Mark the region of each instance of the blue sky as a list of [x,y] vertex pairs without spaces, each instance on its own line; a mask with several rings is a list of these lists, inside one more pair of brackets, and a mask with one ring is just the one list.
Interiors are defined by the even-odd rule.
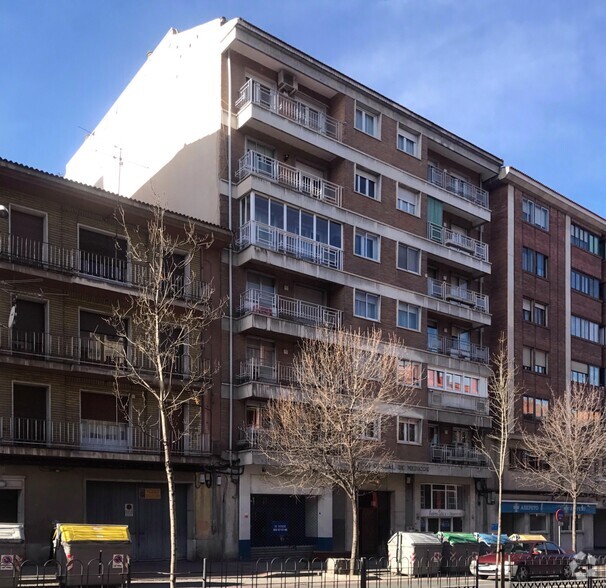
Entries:
[[239,16],[496,155],[555,190],[606,217],[606,33],[606,3],[599,0],[330,0],[281,0],[0,0],[0,49],[3,79],[0,88],[0,157],[62,175],[67,161],[120,93],[170,27],[183,30],[220,16]]

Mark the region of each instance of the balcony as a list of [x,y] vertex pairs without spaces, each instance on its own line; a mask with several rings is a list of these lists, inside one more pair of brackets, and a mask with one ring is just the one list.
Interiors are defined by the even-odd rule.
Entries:
[[312,303],[252,289],[241,294],[238,312],[243,316],[251,313],[259,315],[273,317],[294,322],[300,324],[321,327],[341,328],[342,320],[342,311]]
[[240,89],[239,96],[236,102],[236,109],[238,114],[250,104],[256,105],[316,133],[337,141],[342,142],[342,129],[343,123],[304,103],[293,99],[253,80],[248,80]]
[[[0,260],[22,266],[65,274],[130,287],[139,288],[149,283],[149,269],[147,264],[136,263],[83,250],[60,247],[49,243],[34,241],[8,234],[0,234]],[[211,291],[207,283],[188,279],[181,276],[174,276],[173,280],[167,281],[166,288],[170,290],[169,294],[177,299],[197,301],[207,299]]]
[[441,391],[430,389],[428,399],[430,408],[449,409],[454,409],[458,411],[463,411],[475,413],[484,416],[489,415],[489,402],[488,398],[475,396],[463,393]]
[[[15,331],[11,329],[1,329],[0,334],[0,354],[23,358],[100,367],[114,370],[120,360],[125,348],[129,361],[144,372],[152,372],[152,366],[147,358],[138,351],[127,347],[125,343],[119,338],[92,334],[76,337],[65,336],[39,332],[31,332]],[[175,357],[175,363],[171,372],[176,376],[190,373],[193,359],[187,356]],[[199,365],[196,369],[199,373],[211,375],[210,360],[199,358]]]
[[[143,433],[139,427],[102,421],[84,420],[77,422],[44,420],[10,417],[0,417],[0,439],[3,444],[25,446],[68,449],[90,451],[102,451],[128,453],[162,454],[162,447],[159,441],[159,429],[152,429]],[[183,455],[201,455],[209,453],[211,447],[209,434],[205,433],[198,427],[188,427],[185,433],[174,440],[171,446],[171,453]]]
[[462,444],[456,443],[454,444],[432,444],[430,447],[430,458],[433,463],[440,463],[466,465],[487,466],[486,456],[476,448]]
[[428,223],[428,238],[432,241],[460,250],[482,261],[488,262],[488,246],[487,244],[441,226],[432,223]]
[[442,354],[461,359],[484,363],[489,363],[490,356],[488,347],[462,340],[456,337],[446,337],[433,334],[429,334],[427,346],[428,351]]
[[474,310],[488,314],[488,296],[469,290],[465,287],[456,286],[443,281],[430,278],[428,280],[428,294],[432,297],[442,300],[468,306]]
[[341,206],[342,192],[342,187],[283,163],[254,151],[249,151],[240,159],[237,174],[238,179],[242,180],[250,175],[255,175],[286,187],[297,192],[332,205]]
[[251,426],[248,426],[240,428],[237,445],[240,450],[254,449],[259,447],[260,440],[264,434],[265,429],[261,427]]
[[239,370],[236,379],[239,384],[251,382],[256,382],[291,385],[295,380],[293,365],[287,364],[275,363],[268,363],[256,358],[250,358],[239,362]]
[[341,249],[274,227],[254,221],[250,221],[240,227],[236,235],[236,248],[240,250],[252,245],[272,251],[285,254],[311,263],[329,267],[335,269],[342,269],[343,259]]
[[429,182],[442,188],[449,192],[454,194],[465,200],[473,203],[483,208],[488,209],[488,193],[487,191],[448,173],[433,166],[428,166],[428,180]]

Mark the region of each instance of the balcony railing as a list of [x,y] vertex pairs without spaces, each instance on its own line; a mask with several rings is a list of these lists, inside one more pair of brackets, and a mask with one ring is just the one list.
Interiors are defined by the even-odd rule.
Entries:
[[241,450],[258,448],[261,440],[265,432],[265,429],[261,427],[249,426],[240,428],[238,441],[237,444]]
[[450,174],[433,166],[428,166],[428,181],[433,184],[438,186],[466,200],[484,208],[488,210],[488,192],[485,190],[457,177]]
[[[14,329],[0,329],[0,354],[32,358],[48,361],[56,361],[101,366],[113,369],[122,360],[124,352],[133,365],[143,371],[152,371],[152,366],[148,359],[139,351],[126,346],[125,342],[116,337],[88,334],[78,337],[63,336],[47,333],[18,331]],[[196,372],[205,377],[211,377],[211,368],[209,360],[201,358],[194,359],[184,355],[174,357],[174,363],[171,369],[172,374],[176,376],[191,373],[194,367]]]
[[240,361],[237,379],[238,383],[257,382],[261,382],[290,385],[295,381],[294,372],[294,368],[290,365],[278,363],[267,363],[255,358],[251,358]]
[[488,313],[488,296],[467,289],[467,287],[456,286],[449,283],[430,278],[428,280],[428,294],[435,298],[468,306],[480,312]]
[[454,443],[456,444],[432,444],[430,447],[430,458],[432,462],[437,463],[486,466],[486,456],[476,448],[462,444]]
[[432,223],[428,223],[428,238],[433,241],[461,250],[482,261],[488,261],[488,246],[487,244],[464,235],[447,228]]
[[236,106],[238,113],[250,104],[255,104],[291,121],[317,133],[338,141],[342,141],[342,122],[302,102],[298,101],[265,86],[253,80],[249,80],[241,87]]
[[260,291],[261,290],[250,289],[241,294],[240,301],[239,313],[243,315],[251,313],[266,316],[274,317],[295,322],[299,324],[315,326],[325,326],[339,328],[342,323],[342,311],[316,304],[300,300]]
[[462,340],[456,337],[448,337],[431,334],[428,334],[428,350],[434,352],[447,355],[458,358],[485,363],[488,363],[490,358],[488,347]]
[[433,408],[439,408],[452,409],[472,412],[478,414],[485,415],[489,414],[489,398],[473,396],[468,394],[435,390],[429,389],[429,405]]
[[[53,271],[135,287],[146,286],[149,282],[149,268],[147,264],[133,262],[103,255],[90,251],[60,247],[49,243],[32,240],[8,234],[0,234],[0,261],[8,261],[15,264]],[[175,275],[172,280],[167,280],[165,285],[170,294],[176,298],[190,300],[203,300],[209,297],[210,291],[209,284]]]
[[[11,444],[66,448],[78,450],[103,451],[134,453],[150,453],[161,454],[162,448],[159,439],[159,431],[156,427],[142,432],[139,427],[93,420],[83,420],[79,422],[44,420],[28,418],[0,417],[0,439],[3,444]],[[211,447],[209,434],[202,431],[200,427],[189,426],[182,435],[176,435],[170,449],[174,454],[191,455],[209,454]]]
[[250,221],[240,227],[236,236],[236,247],[240,250],[252,245],[273,251],[283,253],[315,264],[322,265],[337,269],[342,269],[342,249],[323,243],[280,229],[254,221]]
[[315,176],[254,151],[248,151],[239,161],[239,167],[237,173],[238,179],[242,180],[251,174],[256,175],[289,188],[295,191],[336,206],[341,206],[342,187]]

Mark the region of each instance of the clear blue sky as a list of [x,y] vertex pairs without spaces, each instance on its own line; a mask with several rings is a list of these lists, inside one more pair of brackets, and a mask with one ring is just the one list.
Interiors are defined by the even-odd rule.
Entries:
[[0,86],[0,157],[62,175],[67,161],[120,93],[170,27],[183,30],[221,16],[243,18],[496,155],[554,189],[606,218],[606,2],[599,0],[289,0],[0,0],[0,54],[2,58],[2,82]]

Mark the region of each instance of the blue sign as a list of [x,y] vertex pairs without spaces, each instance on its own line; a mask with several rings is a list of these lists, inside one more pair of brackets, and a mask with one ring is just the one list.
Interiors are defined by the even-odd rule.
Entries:
[[[531,502],[503,501],[501,512],[506,513],[522,514],[529,513],[547,513],[552,514],[561,509],[565,513],[572,513],[572,503],[540,502]],[[583,514],[592,515],[596,514],[596,504],[580,503],[577,506],[577,514]]]
[[498,530],[498,523],[492,523],[491,526],[491,532],[496,533]]
[[272,521],[272,531],[273,533],[282,534],[287,534],[288,532],[288,523],[286,522],[282,522]]

